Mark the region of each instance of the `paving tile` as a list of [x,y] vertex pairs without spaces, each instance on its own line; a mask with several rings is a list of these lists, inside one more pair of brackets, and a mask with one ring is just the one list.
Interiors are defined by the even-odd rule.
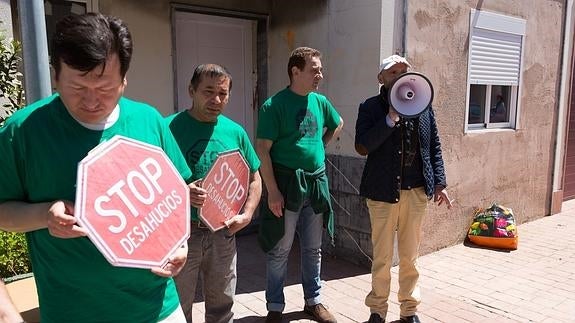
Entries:
[[[418,263],[420,270],[420,284],[422,299],[418,314],[423,322],[460,323],[470,322],[475,323],[547,322],[560,323],[575,322],[575,234],[575,200],[564,203],[562,213],[519,225],[519,250],[502,252],[459,244],[420,257]],[[371,289],[370,266],[358,266],[325,254],[322,261],[322,301],[340,322],[366,322],[371,311],[364,305],[365,297]],[[238,236],[238,284],[234,309],[236,323],[262,323],[267,313],[265,297],[265,254],[259,250],[256,234]],[[286,299],[285,322],[314,322],[301,311],[304,304],[300,270],[298,245],[296,240],[290,256],[285,292]],[[398,281],[398,267],[393,267],[387,322],[398,323],[400,311],[397,299]],[[24,302],[30,299],[29,295],[35,295],[35,289],[21,285],[8,285],[11,295],[17,296],[16,303],[24,309],[20,294],[25,295]],[[194,322],[204,322],[205,303],[199,297],[193,308]],[[35,287],[32,279],[30,286]]]
[[567,316],[573,318],[574,321],[575,319],[575,300],[571,299],[567,299],[562,302],[558,305],[553,307],[553,309],[557,310],[559,312],[563,313]]
[[477,313],[469,310],[463,309],[458,309],[451,313],[456,317],[461,318],[462,321],[467,322],[477,322],[482,320],[486,318],[485,317],[482,313]]
[[439,322],[468,322],[457,316],[452,314],[452,311],[444,311],[436,308],[432,308],[424,313],[426,317],[427,316]]

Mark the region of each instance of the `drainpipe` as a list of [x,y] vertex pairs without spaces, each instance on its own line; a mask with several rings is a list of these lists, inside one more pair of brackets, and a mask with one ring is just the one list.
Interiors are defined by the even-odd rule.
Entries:
[[[388,18],[394,20],[393,27],[393,32],[391,35],[392,40],[392,44],[391,48],[392,52],[391,54],[397,54],[402,56],[406,56],[406,50],[407,8],[407,4],[408,0],[388,0],[387,2],[393,4],[394,11],[393,12],[393,16]],[[385,53],[385,57],[391,53]]]
[[28,104],[51,95],[51,88],[46,31],[44,7],[44,0],[19,0],[18,4],[23,52],[23,56],[26,97]]
[[405,57],[407,53],[406,48],[407,34],[406,36],[407,30],[407,16],[408,4],[408,0],[403,0],[402,8],[403,10],[402,16],[401,37],[401,56]]
[[[566,145],[567,120],[569,113],[569,97],[571,74],[573,50],[574,18],[574,5],[573,0],[566,0],[563,34],[563,49],[561,65],[561,76],[559,93],[558,98],[559,98],[557,118],[556,136],[554,154],[553,179],[551,199],[551,207],[550,214],[554,214],[560,212],[563,195],[558,193],[563,191],[564,167],[564,157]],[[575,93],[570,94],[575,96]]]

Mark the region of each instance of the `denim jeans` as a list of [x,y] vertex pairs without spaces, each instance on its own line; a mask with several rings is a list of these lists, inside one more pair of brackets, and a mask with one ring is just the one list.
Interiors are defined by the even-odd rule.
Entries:
[[323,214],[315,214],[307,199],[297,212],[286,210],[284,212],[285,232],[282,238],[273,249],[268,252],[266,257],[267,265],[267,278],[266,299],[268,311],[274,311],[283,312],[285,305],[285,300],[283,290],[287,273],[287,266],[288,258],[296,231],[299,238],[301,254],[301,277],[306,305],[314,305],[320,303],[320,296],[321,282],[320,278],[321,260],[321,252],[323,221]]
[[180,273],[174,278],[179,296],[181,305],[188,323],[192,323],[192,307],[196,292],[198,277],[201,271],[203,282],[203,292],[205,303],[205,322],[216,323],[233,323],[233,314],[232,310],[237,280],[236,265],[237,257],[235,235],[230,235],[226,228],[213,233],[208,229],[200,229],[193,222],[191,236],[188,242],[188,255],[186,264]]

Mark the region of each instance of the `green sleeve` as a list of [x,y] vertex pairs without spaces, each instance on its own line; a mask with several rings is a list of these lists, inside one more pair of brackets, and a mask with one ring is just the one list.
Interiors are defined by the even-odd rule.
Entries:
[[168,122],[162,121],[161,124],[162,128],[163,146],[164,151],[171,160],[174,165],[184,180],[189,184],[192,180],[192,173],[177,143],[175,139],[168,126]]
[[0,128],[0,195],[0,203],[5,201],[14,200],[25,200],[25,192],[22,181],[19,175],[20,174],[19,169],[23,166],[18,163],[26,160],[18,156],[18,141],[15,135],[16,125],[11,124],[9,119],[4,126]]
[[279,134],[280,125],[280,121],[277,115],[277,107],[273,108],[269,101],[263,104],[259,111],[257,131],[257,138],[268,139],[273,141],[278,138]]

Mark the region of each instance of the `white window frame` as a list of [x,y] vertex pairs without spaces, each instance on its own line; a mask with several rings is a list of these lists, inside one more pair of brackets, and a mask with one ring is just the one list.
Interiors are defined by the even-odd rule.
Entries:
[[[467,89],[464,132],[470,132],[483,131],[489,129],[519,129],[519,100],[521,88],[522,71],[525,40],[526,21],[523,19],[480,10],[471,9],[470,18]],[[516,70],[507,65],[501,73],[495,69],[489,69],[497,64],[494,59],[492,66],[482,67],[473,66],[472,47],[474,36],[483,37],[489,42],[495,43],[500,40],[518,44],[520,49],[518,66]],[[490,122],[491,92],[494,85],[510,86],[510,101],[506,103],[509,115],[508,122],[502,122],[494,123]],[[484,124],[469,124],[470,102],[470,93],[471,85],[482,85],[486,87],[483,111],[484,115]]]
[[89,12],[99,12],[99,5],[98,1],[100,0],[66,0],[64,1],[71,2],[76,2],[85,3],[86,5],[86,11]]

